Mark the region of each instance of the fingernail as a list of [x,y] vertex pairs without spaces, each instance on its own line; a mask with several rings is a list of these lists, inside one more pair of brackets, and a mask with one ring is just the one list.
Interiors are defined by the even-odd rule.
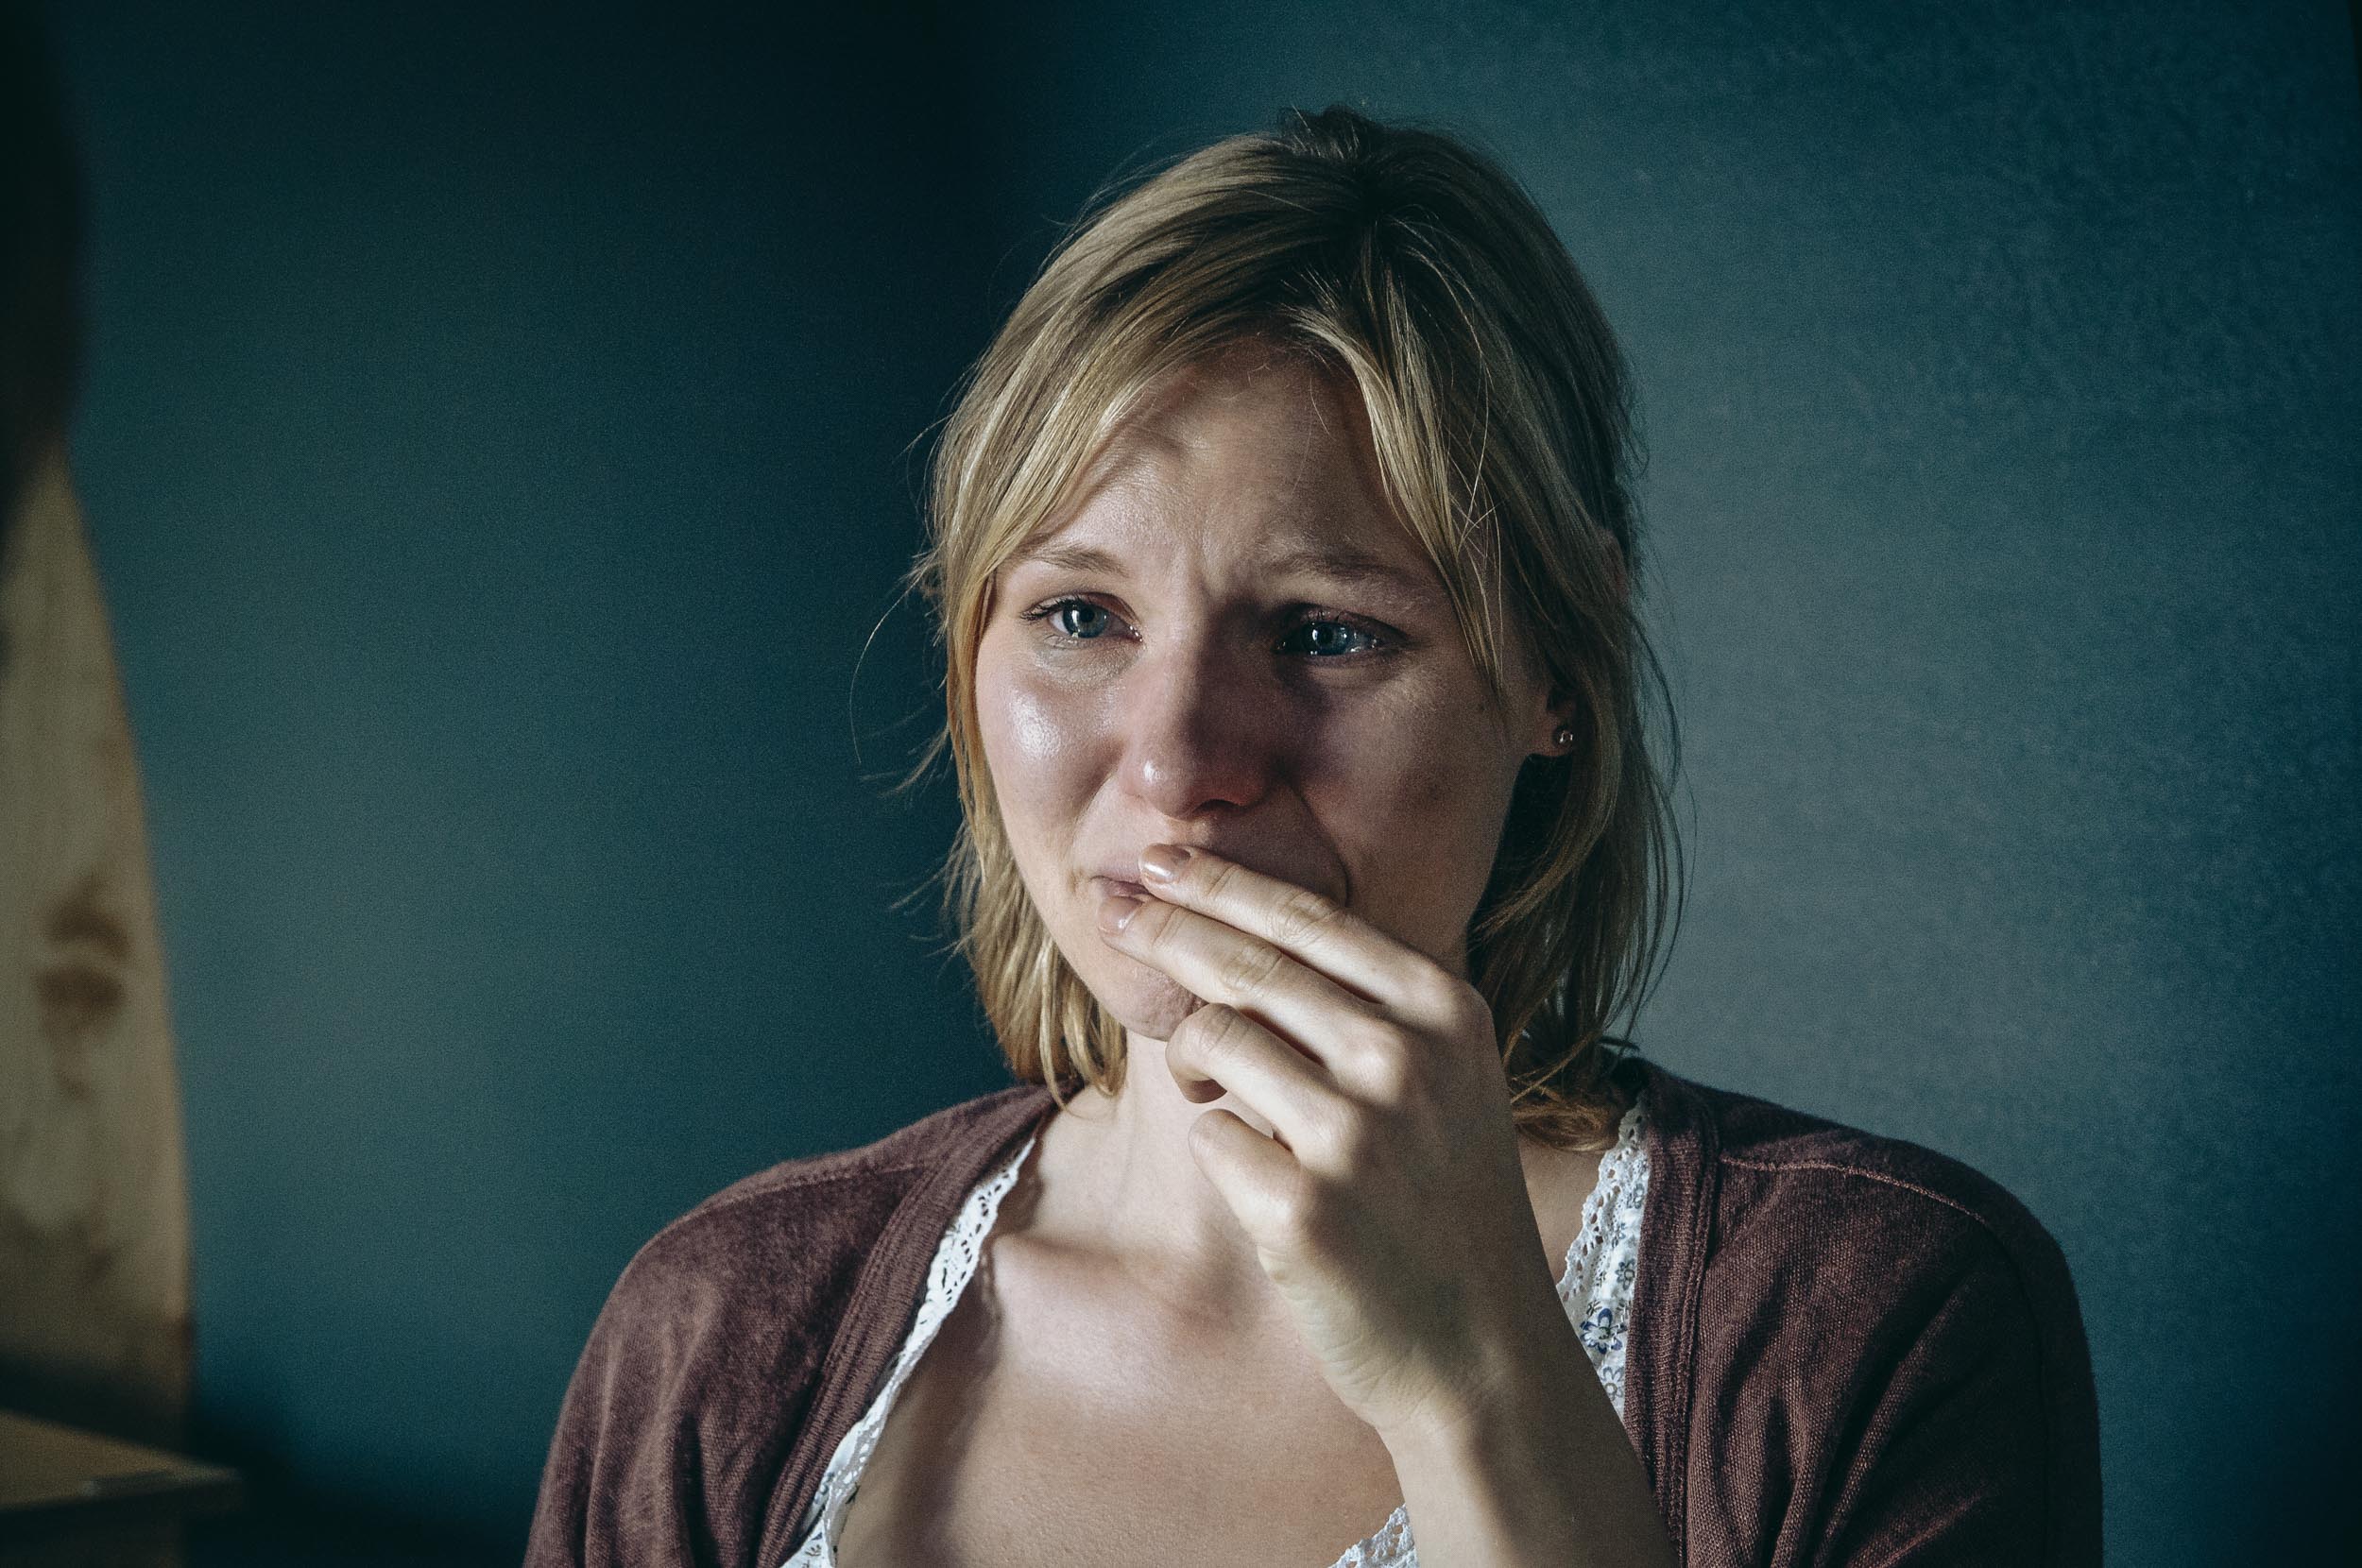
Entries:
[[1155,845],[1142,851],[1138,861],[1143,879],[1170,882],[1179,876],[1190,853],[1187,848],[1170,845]]
[[1098,923],[1101,929],[1107,932],[1121,932],[1127,925],[1141,904],[1141,899],[1126,895],[1111,895],[1102,903],[1098,915]]

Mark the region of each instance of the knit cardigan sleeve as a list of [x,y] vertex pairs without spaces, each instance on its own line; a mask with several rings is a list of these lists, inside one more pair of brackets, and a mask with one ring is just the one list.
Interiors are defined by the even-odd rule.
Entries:
[[2079,1530],[2063,1481],[2080,1457],[2062,1451],[2067,1439],[2054,1419],[2048,1380],[2062,1375],[2039,1310],[2014,1258],[1981,1227],[1965,1223],[1934,1240],[1912,1261],[1922,1271],[1888,1314],[1862,1325],[1866,1374],[1832,1406],[1833,1443],[1809,1561],[1829,1568],[1904,1562],[1919,1565],[2079,1562],[2088,1559],[2072,1544]]
[[1707,1245],[1696,1279],[1683,1367],[1663,1367],[1680,1397],[1656,1408],[1686,1413],[1663,1455],[1678,1455],[1679,1481],[1658,1489],[1680,1498],[1678,1531],[1686,1563],[1814,1568],[2004,1563],[2076,1568],[2100,1560],[2097,1419],[2082,1323],[2064,1260],[2053,1240],[2013,1197],[1969,1167],[1931,1151],[1709,1091],[1720,1112]]

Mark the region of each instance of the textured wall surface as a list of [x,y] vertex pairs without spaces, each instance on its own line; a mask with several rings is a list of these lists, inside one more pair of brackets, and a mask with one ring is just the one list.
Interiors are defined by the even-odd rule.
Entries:
[[889,803],[878,782],[917,726],[889,727],[926,697],[924,628],[902,617],[858,659],[916,538],[904,458],[983,331],[984,273],[957,220],[957,142],[923,111],[922,41],[887,20],[817,36],[794,15],[590,12],[574,24],[470,4],[336,10],[74,6],[57,14],[95,206],[93,369],[75,443],[145,767],[188,1114],[200,1415],[265,1479],[486,1535],[488,1559],[513,1560],[563,1383],[602,1297],[640,1240],[734,1175],[888,1128],[1005,1080],[924,919],[892,911],[950,837],[952,802]]
[[829,32],[676,8],[660,22],[593,10],[560,26],[451,6],[322,23],[305,7],[246,7],[235,24],[95,4],[60,18],[96,200],[95,365],[76,446],[145,767],[189,1114],[201,1406],[222,1442],[311,1493],[361,1501],[499,1556],[519,1537],[558,1390],[604,1290],[638,1239],[708,1190],[776,1158],[857,1142],[999,1079],[924,915],[889,911],[949,835],[948,791],[907,810],[880,797],[926,698],[923,626],[898,611],[853,671],[916,534],[903,457],[1063,218],[1114,168],[1332,100],[1442,121],[1492,145],[1543,200],[1628,343],[1643,390],[1654,603],[1684,730],[1693,879],[1687,922],[1637,1037],[1679,1069],[1945,1150],[2010,1185],[2059,1236],[2080,1284],[2100,1389],[2114,1560],[2189,1565],[2326,1544],[2353,1458],[2358,853],[2356,603],[2362,603],[2362,136],[2348,15],[2336,6],[1433,5],[958,8]]

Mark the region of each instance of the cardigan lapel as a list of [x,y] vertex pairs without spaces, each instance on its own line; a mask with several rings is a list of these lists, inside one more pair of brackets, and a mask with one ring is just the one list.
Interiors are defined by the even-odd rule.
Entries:
[[975,1116],[940,1148],[940,1156],[896,1207],[857,1277],[843,1320],[822,1364],[810,1413],[771,1494],[761,1529],[761,1556],[752,1568],[779,1568],[797,1544],[796,1533],[830,1457],[870,1402],[887,1372],[925,1290],[927,1270],[943,1235],[972,1187],[1055,1107],[1047,1088],[1020,1085],[984,1098]]
[[1677,1561],[1685,1550],[1686,1487],[1696,1334],[1719,1184],[1720,1138],[1710,1106],[1693,1083],[1641,1059],[1649,1101],[1644,1140],[1649,1165],[1649,1189],[1641,1223],[1640,1271],[1635,1286],[1629,1342],[1636,1362],[1628,1368],[1624,1422],[1669,1530]]

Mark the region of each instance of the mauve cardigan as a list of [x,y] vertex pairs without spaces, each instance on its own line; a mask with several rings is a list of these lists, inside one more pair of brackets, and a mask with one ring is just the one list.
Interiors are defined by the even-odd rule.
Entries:
[[[2062,1254],[2026,1208],[1960,1162],[1636,1065],[1649,1084],[1647,1193],[1623,1420],[1685,1564],[2088,1564],[2101,1558],[2097,1413],[2084,1332]],[[592,1329],[557,1417],[527,1548],[527,1568],[781,1568],[829,1456],[875,1394],[909,1327],[938,1240],[969,1191],[1053,1106],[1046,1089],[1022,1084],[953,1106],[860,1149],[790,1161],[727,1187],[656,1235],[626,1267]]]

